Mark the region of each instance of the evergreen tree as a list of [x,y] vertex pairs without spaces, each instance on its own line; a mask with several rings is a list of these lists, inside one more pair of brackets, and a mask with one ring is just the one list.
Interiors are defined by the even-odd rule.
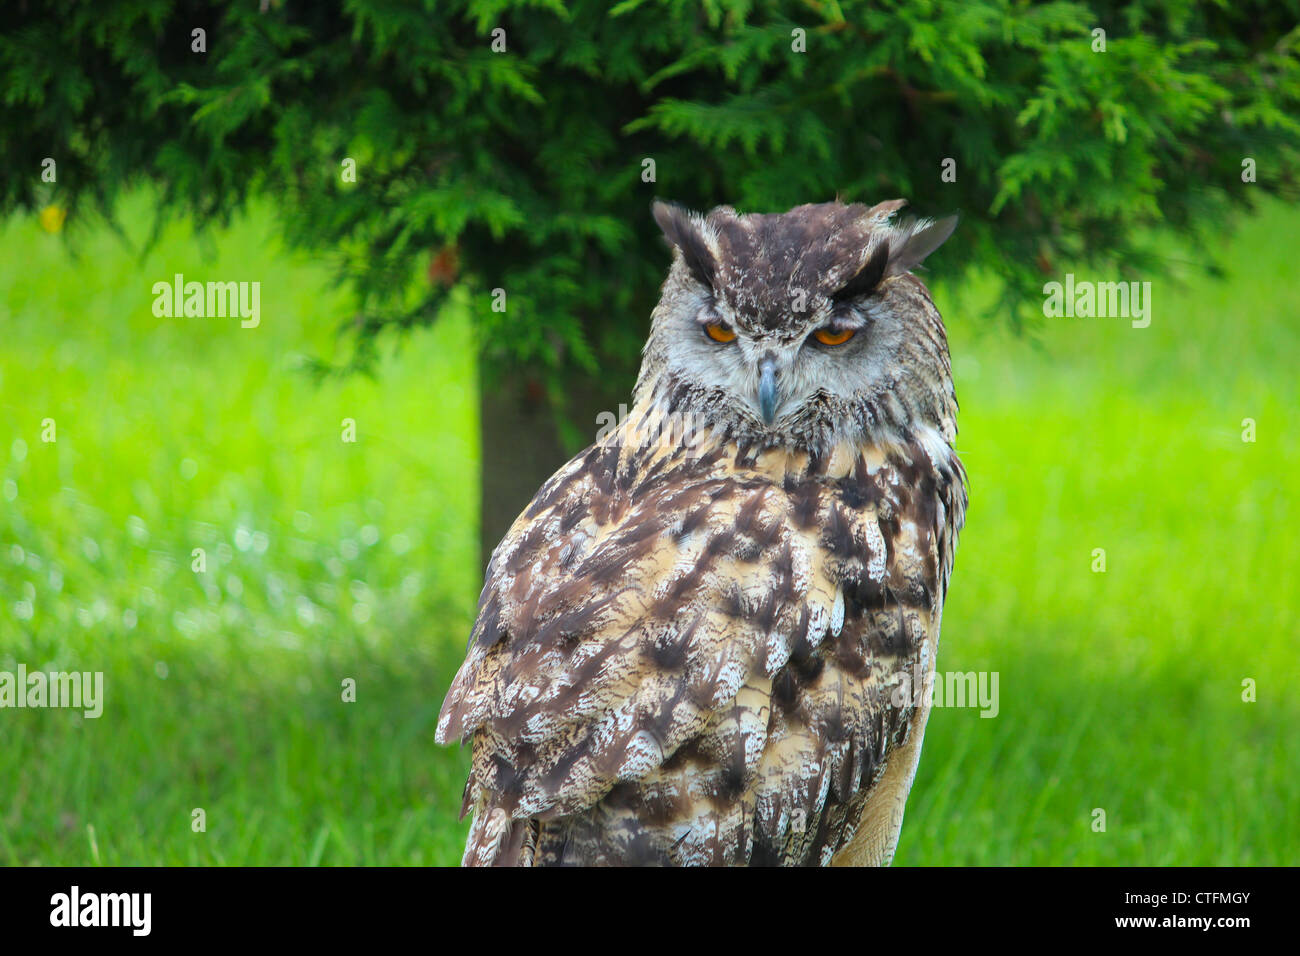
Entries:
[[807,201],[912,198],[921,214],[961,211],[964,223],[942,257],[945,275],[975,264],[1004,280],[1006,317],[1017,322],[1066,261],[1148,278],[1164,269],[1148,243],[1164,229],[1195,236],[1220,233],[1234,211],[1269,193],[1294,196],[1300,148],[1300,2],[1293,0],[1095,2],[776,0],[623,0],[500,0],[316,3],[51,0],[10,5],[0,37],[0,152],[5,161],[0,210],[112,211],[116,194],[143,182],[157,186],[159,215],[224,221],[253,196],[274,196],[285,238],[295,247],[329,255],[356,297],[356,313],[341,317],[357,367],[370,363],[382,333],[433,322],[454,289],[468,294],[483,353],[484,541],[491,545],[542,478],[595,432],[594,410],[626,401],[648,318],[668,257],[647,210],[657,195],[703,209],[724,202],[745,210],[776,211]]

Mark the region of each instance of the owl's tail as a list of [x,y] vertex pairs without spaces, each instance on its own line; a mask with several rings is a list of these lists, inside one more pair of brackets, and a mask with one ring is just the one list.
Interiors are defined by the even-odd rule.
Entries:
[[467,867],[508,866],[531,866],[533,860],[537,827],[536,821],[529,819],[515,820],[503,808],[486,805],[476,809],[461,865]]

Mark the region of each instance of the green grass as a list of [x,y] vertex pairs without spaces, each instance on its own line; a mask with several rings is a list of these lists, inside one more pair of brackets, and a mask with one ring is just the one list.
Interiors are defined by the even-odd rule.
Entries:
[[[980,719],[974,710],[937,710],[932,717],[900,844],[899,864],[1231,865],[1300,863],[1300,751],[1295,747],[1300,718],[1298,633],[1300,436],[1294,425],[1300,305],[1291,255],[1277,237],[1296,234],[1298,212],[1275,205],[1240,231],[1226,253],[1231,275],[1221,284],[1201,275],[1153,282],[1153,324],[1137,330],[1125,319],[1046,319],[1037,346],[994,333],[977,334],[961,316],[946,312],[962,414],[958,446],[970,475],[971,503],[944,618],[941,669],[999,671],[1001,710],[996,719]],[[1257,421],[1256,442],[1241,440],[1245,417]],[[1257,682],[1257,702],[1241,700],[1246,677]],[[1105,549],[1106,572],[1091,571],[1096,548]],[[1106,811],[1106,832],[1091,829],[1096,807]]]
[[[295,365],[302,352],[331,352],[339,308],[321,265],[294,261],[269,244],[270,218],[259,214],[203,245],[178,228],[144,262],[103,231],[86,236],[77,262],[29,220],[10,223],[0,235],[4,346],[0,393],[0,668],[103,670],[107,708],[98,720],[65,711],[4,711],[0,758],[0,863],[434,863],[455,860],[463,840],[455,822],[466,765],[460,753],[431,743],[439,705],[464,645],[477,595],[477,412],[472,341],[466,321],[453,317],[407,342],[373,382],[362,378],[316,387]],[[177,272],[191,279],[261,279],[262,325],[243,330],[236,319],[156,319],[151,284]],[[343,703],[341,684],[349,676],[357,681],[357,702]],[[206,549],[207,572],[192,572],[192,549]],[[55,419],[57,442],[41,442],[41,422]],[[206,811],[206,834],[190,830],[195,807]],[[356,443],[342,441],[344,418],[356,420]],[[139,201],[126,211],[127,222],[145,221]]]
[[[431,742],[437,709],[463,649],[478,589],[476,547],[477,425],[471,329],[455,310],[386,359],[378,377],[316,386],[295,366],[300,353],[330,354],[343,301],[327,287],[327,269],[277,250],[264,210],[201,242],[179,226],[143,261],[102,229],[84,234],[76,261],[30,218],[4,224],[0,240],[0,668],[103,670],[108,703],[98,721],[68,711],[0,710],[0,864],[426,864],[458,861],[465,826],[457,821],[465,755]],[[1000,672],[1000,715],[982,720],[974,709],[935,710],[899,847],[898,864],[1243,864],[1300,862],[1300,790],[1297,512],[1300,436],[1294,425],[1300,298],[1284,237],[1300,227],[1297,212],[1274,205],[1244,227],[1228,248],[1229,279],[1155,280],[1152,327],[1133,330],[1125,319],[1048,319],[1034,343],[983,327],[946,306],[963,415],[959,445],[971,477],[971,504],[945,617],[940,668]],[[262,327],[245,331],[232,319],[155,319],[150,286],[178,271],[190,279],[261,279]],[[138,196],[123,212],[133,238],[142,237],[146,200]],[[341,441],[341,419],[356,419],[358,442]],[[1256,419],[1257,442],[1241,442],[1241,419]],[[357,703],[342,703],[340,683],[356,678]],[[1241,702],[1242,679],[1257,681],[1257,703]],[[192,548],[206,549],[207,572],[191,571]],[[1107,572],[1092,573],[1093,548],[1106,549]],[[43,419],[55,419],[57,442],[41,441]],[[207,832],[191,831],[193,809],[206,811]],[[1106,810],[1106,832],[1092,831],[1093,809]]]

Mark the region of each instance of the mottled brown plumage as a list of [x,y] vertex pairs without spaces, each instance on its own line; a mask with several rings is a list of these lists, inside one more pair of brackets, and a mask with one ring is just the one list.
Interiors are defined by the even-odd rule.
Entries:
[[[808,864],[889,862],[928,711],[915,687],[933,671],[941,612],[965,506],[964,474],[954,453],[955,411],[942,324],[921,283],[906,271],[936,238],[926,225],[890,226],[894,205],[801,207],[784,216],[740,217],[725,208],[704,219],[661,205],[655,215],[678,251],[655,321],[631,415],[547,482],[493,554],[468,655],[448,694],[438,725],[438,741],[470,740],[473,757],[463,808],[474,813],[465,864]],[[805,356],[808,329],[856,323],[855,350]],[[735,328],[734,353],[691,341],[684,359],[675,344],[698,332],[701,313]],[[783,392],[770,418],[759,412],[750,360],[771,362]],[[782,296],[801,292],[798,310],[782,307]]]

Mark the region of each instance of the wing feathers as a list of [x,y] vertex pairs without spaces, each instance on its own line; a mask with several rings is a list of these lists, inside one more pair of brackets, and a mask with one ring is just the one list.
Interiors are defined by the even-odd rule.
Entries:
[[[739,465],[736,449],[693,458],[680,451],[625,447],[626,429],[577,457],[547,484],[494,554],[471,649],[443,704],[437,740],[471,739],[474,757],[465,799],[476,810],[465,861],[708,863],[817,862],[852,835],[853,808],[905,734],[913,704],[894,704],[889,693],[898,675],[913,666],[930,621],[930,607],[885,606],[892,585],[909,601],[942,593],[943,582],[917,579],[936,566],[937,531],[904,521],[915,476],[893,473],[930,463],[917,448],[870,470],[860,455],[833,453],[822,464],[768,453]],[[903,531],[886,554],[881,508]],[[742,466],[746,481],[731,480]]]

